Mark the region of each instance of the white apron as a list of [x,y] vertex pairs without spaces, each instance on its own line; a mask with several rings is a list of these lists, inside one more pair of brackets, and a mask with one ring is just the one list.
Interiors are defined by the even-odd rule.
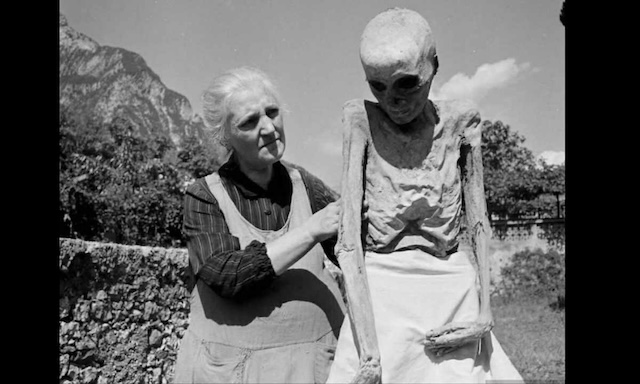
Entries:
[[[444,356],[438,357],[426,349],[421,342],[426,332],[452,321],[474,321],[479,313],[479,298],[476,287],[476,272],[465,252],[456,252],[445,258],[436,258],[420,250],[404,250],[387,254],[366,252],[366,267],[381,357],[382,383],[482,383],[494,380],[504,383],[524,382],[491,332],[483,339],[479,354],[478,342],[472,343]],[[344,384],[351,381],[358,367],[358,356],[353,339],[350,320],[347,316],[342,327],[333,365],[327,382]]]
[[[332,361],[338,333],[344,317],[344,306],[338,286],[324,267],[324,253],[320,244],[316,244],[308,253],[276,279],[266,294],[240,302],[219,297],[213,290],[200,280],[195,287],[191,297],[190,324],[181,342],[175,369],[174,383],[324,383]],[[286,233],[289,228],[299,226],[311,216],[311,208],[301,176],[297,170],[287,168],[292,181],[293,189],[290,213],[287,223],[278,231],[260,230],[249,223],[237,209],[224,188],[217,172],[206,177],[209,188],[217,200],[230,232],[239,239],[240,245],[243,249],[253,240],[268,242]]]

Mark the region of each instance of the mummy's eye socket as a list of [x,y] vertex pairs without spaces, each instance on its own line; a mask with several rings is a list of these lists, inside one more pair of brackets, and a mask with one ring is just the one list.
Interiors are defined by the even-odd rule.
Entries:
[[373,81],[369,81],[369,85],[374,89],[379,92],[383,92],[388,87],[382,83],[378,81],[372,80]]
[[397,87],[404,90],[409,90],[418,86],[419,84],[419,80],[418,76],[407,76],[400,78],[396,83]]

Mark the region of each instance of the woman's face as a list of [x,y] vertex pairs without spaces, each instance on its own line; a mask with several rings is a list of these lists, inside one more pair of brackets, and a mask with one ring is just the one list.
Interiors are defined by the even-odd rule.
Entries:
[[228,101],[228,114],[227,121],[229,142],[240,162],[253,168],[261,168],[272,165],[282,157],[285,147],[285,136],[280,106],[275,97],[260,85],[254,85],[249,88],[240,90],[231,95]]

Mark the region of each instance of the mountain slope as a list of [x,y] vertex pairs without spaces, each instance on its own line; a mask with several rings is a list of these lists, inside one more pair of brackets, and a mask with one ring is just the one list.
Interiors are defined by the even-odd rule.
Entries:
[[142,136],[160,135],[170,138],[173,143],[177,145],[187,136],[203,137],[203,124],[200,116],[193,114],[191,106],[186,97],[167,88],[156,73],[151,70],[140,55],[122,48],[103,46],[69,26],[65,17],[60,13],[59,28],[59,51],[60,55],[59,82],[60,109],[81,122],[95,121],[99,123],[107,123],[118,117],[127,118]]

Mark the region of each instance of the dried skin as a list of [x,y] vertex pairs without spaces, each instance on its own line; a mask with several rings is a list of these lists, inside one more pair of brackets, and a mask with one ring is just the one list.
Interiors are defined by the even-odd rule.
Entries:
[[365,266],[363,247],[361,239],[361,217],[363,208],[365,161],[366,157],[367,141],[364,133],[366,117],[362,115],[360,110],[352,109],[350,104],[346,104],[344,112],[343,125],[343,167],[341,200],[342,204],[342,212],[336,248],[336,254],[343,272],[346,295],[349,303],[348,312],[353,328],[353,334],[360,361],[359,367],[352,383],[380,383],[381,377],[380,356],[370,295]]
[[[351,319],[356,346],[360,357],[360,366],[354,382],[376,382],[381,371],[379,352],[369,289],[367,282],[362,241],[361,222],[364,193],[363,181],[367,173],[367,151],[370,145],[368,132],[369,124],[363,108],[358,108],[356,104],[349,103],[345,106],[344,115],[343,154],[344,158],[342,186],[343,212],[336,251],[344,274],[346,295],[349,302],[349,315]],[[446,354],[468,343],[477,341],[494,327],[489,304],[489,274],[486,241],[491,232],[487,217],[482,177],[481,148],[477,140],[467,140],[460,148],[460,157],[461,185],[466,208],[467,222],[471,231],[471,248],[474,265],[477,269],[481,292],[480,300],[481,312],[476,322],[446,324],[425,334],[424,345],[437,355]]]

